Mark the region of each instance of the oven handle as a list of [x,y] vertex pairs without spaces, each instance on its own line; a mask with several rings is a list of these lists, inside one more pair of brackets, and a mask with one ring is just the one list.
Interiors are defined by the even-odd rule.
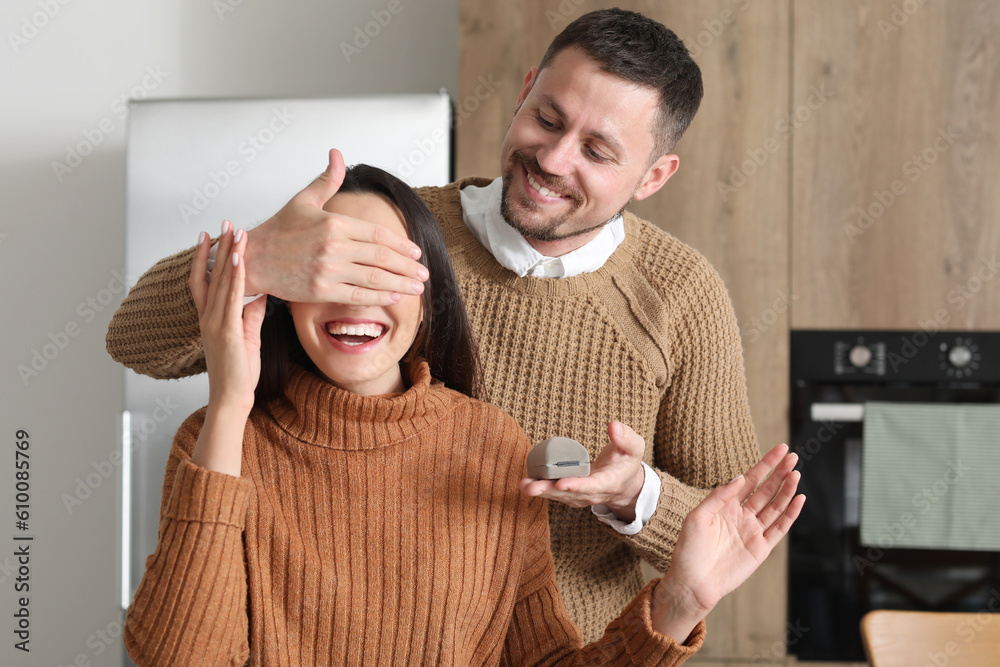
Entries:
[[821,422],[859,422],[863,421],[864,413],[864,404],[860,403],[813,403],[810,407],[810,414],[812,421]]

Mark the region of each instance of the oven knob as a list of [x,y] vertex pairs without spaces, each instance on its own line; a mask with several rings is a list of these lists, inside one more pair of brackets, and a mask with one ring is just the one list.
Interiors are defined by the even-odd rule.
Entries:
[[864,345],[858,344],[851,349],[849,353],[849,359],[853,366],[860,368],[867,366],[873,356],[870,348]]
[[948,360],[954,367],[963,368],[967,366],[972,360],[972,352],[966,345],[956,345],[948,351]]

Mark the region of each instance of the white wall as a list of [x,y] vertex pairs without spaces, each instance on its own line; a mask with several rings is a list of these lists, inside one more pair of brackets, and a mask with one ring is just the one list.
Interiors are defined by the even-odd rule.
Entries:
[[[330,96],[334,94],[457,91],[458,0],[368,0],[348,2],[279,2],[275,0],[6,0],[0,11],[4,39],[0,49],[0,274],[3,321],[0,372],[0,665],[120,665],[121,655],[117,529],[119,473],[118,417],[122,402],[122,372],[104,351],[106,325],[123,292],[119,278],[123,265],[125,134],[124,100],[131,96],[164,97]],[[27,532],[15,528],[15,446],[17,429],[30,431],[30,515]],[[29,597],[30,654],[14,649],[18,597]],[[17,593],[16,546],[30,543],[30,591]],[[317,146],[316,172],[323,168],[327,146]],[[88,155],[67,159],[67,148],[77,147]],[[64,499],[84,496],[91,493],[69,511]],[[33,535],[32,542],[14,542],[14,535]],[[375,38],[354,40],[367,27]]]

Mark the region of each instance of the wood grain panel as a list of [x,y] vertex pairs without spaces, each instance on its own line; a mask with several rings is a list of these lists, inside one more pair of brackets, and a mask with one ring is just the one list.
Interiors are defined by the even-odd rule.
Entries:
[[[514,107],[526,74],[531,67],[537,65],[549,43],[571,20],[598,7],[595,3],[572,0],[533,2],[526,0],[512,0],[508,2],[488,2],[484,0],[461,0],[459,4],[459,99],[457,104],[456,173],[461,177],[473,175],[492,177],[500,175],[499,155],[501,142],[513,116]],[[482,86],[482,79],[491,83],[492,93]]]
[[[686,41],[703,71],[707,91],[699,114],[677,149],[682,168],[660,193],[633,206],[633,210],[703,252],[719,271],[728,286],[743,332],[750,399],[758,438],[764,450],[787,439],[787,387],[788,305],[795,297],[789,292],[787,248],[790,134],[784,126],[789,109],[789,0],[761,3],[738,0],[659,1],[628,0],[611,4],[573,0],[491,3],[484,0],[460,0],[459,123],[457,137],[457,175],[499,176],[499,149],[526,71],[538,63],[549,42],[571,19],[601,6],[618,6],[640,12],[666,24]],[[746,660],[770,652],[785,628],[785,551],[781,548],[755,577],[713,611],[708,642],[699,655],[703,658],[736,658]],[[471,102],[483,76],[501,82],[487,99]],[[478,108],[464,115],[462,105]]]
[[795,3],[793,88],[797,93],[816,86],[830,92],[830,100],[794,134],[792,208],[793,288],[799,297],[791,324],[803,328],[916,328],[938,320],[950,329],[1000,328],[1000,285],[994,260],[1000,240],[1000,188],[996,188],[1000,151],[996,120],[1000,115],[1000,4],[965,0],[944,3],[886,0],[835,2],[808,0]]
[[[663,22],[687,43],[703,72],[706,95],[696,118],[676,150],[681,159],[681,169],[659,194],[634,206],[635,211],[701,251],[719,271],[728,288],[741,326],[751,408],[758,439],[763,451],[787,439],[787,343],[789,293],[787,254],[789,138],[780,127],[788,108],[789,11],[787,2],[751,3],[721,0],[710,2],[647,2],[629,6]],[[717,607],[708,620],[711,629],[701,658],[780,658],[782,650],[773,650],[786,625],[786,551],[780,547],[751,580]]]

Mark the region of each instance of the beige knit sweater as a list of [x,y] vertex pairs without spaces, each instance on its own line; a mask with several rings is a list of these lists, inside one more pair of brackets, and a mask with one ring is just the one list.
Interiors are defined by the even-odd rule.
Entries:
[[[468,230],[462,217],[458,188],[468,184],[487,185],[489,180],[472,178],[440,188],[423,188],[418,191],[440,222],[480,346],[487,400],[514,416],[533,443],[554,435],[576,438],[596,456],[607,444],[607,422],[616,418],[631,426],[648,443],[644,460],[659,472],[663,485],[656,513],[636,536],[623,536],[598,521],[589,510],[550,504],[551,539],[558,584],[571,617],[591,642],[641,588],[640,556],[665,572],[684,517],[706,495],[706,490],[741,474],[760,458],[747,401],[740,335],[727,291],[717,273],[703,256],[655,226],[625,212],[625,240],[600,270],[568,279],[520,278],[497,263]],[[193,248],[158,262],[134,286],[109,325],[108,350],[119,362],[153,377],[178,377],[205,371],[197,315],[187,284]]]
[[354,395],[296,367],[284,397],[254,411],[245,430],[241,478],[208,471],[189,461],[206,413],[203,409],[188,418],[176,436],[165,474],[158,541],[127,617],[124,642],[137,665],[331,665],[678,665],[703,643],[704,622],[684,647],[651,628],[649,586],[624,610],[599,643],[581,648],[580,634],[570,622],[557,589],[548,542],[547,502],[518,492],[530,443],[516,423],[499,409],[432,383],[426,363],[414,364],[407,392],[377,398]]

